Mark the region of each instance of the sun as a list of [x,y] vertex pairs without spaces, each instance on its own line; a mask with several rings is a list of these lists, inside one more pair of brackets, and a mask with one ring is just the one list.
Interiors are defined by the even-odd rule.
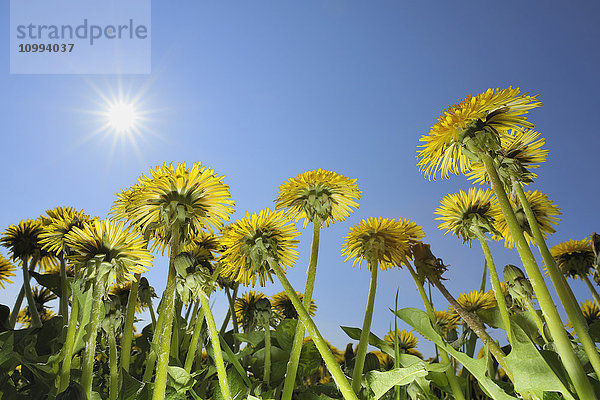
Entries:
[[127,133],[136,129],[140,118],[139,111],[134,103],[130,103],[119,101],[109,104],[106,114],[107,122],[108,127],[118,133]]

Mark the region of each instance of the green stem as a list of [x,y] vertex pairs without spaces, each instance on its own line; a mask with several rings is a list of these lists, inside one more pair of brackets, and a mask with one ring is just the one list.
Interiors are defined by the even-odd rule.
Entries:
[[369,262],[369,266],[371,270],[371,276],[367,304],[360,338],[355,359],[352,381],[352,388],[355,393],[359,393],[361,389],[362,374],[369,340],[372,317],[377,283],[377,279],[378,263],[376,262]]
[[171,245],[171,250],[167,283],[162,299],[163,304],[160,317],[163,321],[158,332],[154,333],[159,339],[154,390],[152,400],[164,400],[165,396],[168,373],[168,368],[171,345],[175,301],[176,273],[174,259],[179,253],[180,240],[179,235],[180,227],[176,223],[172,230]]
[[109,348],[109,400],[117,400],[118,395],[119,391],[118,388],[119,385],[117,353],[117,347],[115,333],[113,328],[111,327],[108,332]]
[[[442,349],[440,349],[436,346],[439,351],[441,362],[449,366],[446,372],[446,376],[450,385],[453,395],[456,400],[465,400],[463,393],[455,373],[455,371],[450,359],[446,351]],[[407,263],[407,267],[416,285],[430,320],[432,326],[436,327],[437,321],[433,307],[427,296],[423,285],[411,265]]]
[[271,363],[271,344],[270,327],[268,323],[264,325],[265,335],[265,350],[264,373],[264,383],[268,386],[270,381]]
[[200,299],[209,331],[213,352],[214,359],[217,371],[220,389],[224,400],[232,400],[223,358],[220,343],[219,335],[217,330],[212,312],[211,313],[208,296],[203,290],[200,294]]
[[591,282],[588,276],[584,275],[580,277],[585,282],[593,297],[596,304],[600,305],[600,297],[598,293]]
[[[396,292],[395,298],[394,317],[394,368],[396,369],[401,367],[399,360],[400,355],[399,344],[399,339],[397,334],[398,332],[398,326],[397,322],[398,318],[397,314],[398,308],[398,303],[399,287]],[[394,388],[395,400],[401,400],[401,385],[395,385]]]
[[[159,346],[160,338],[159,332],[161,331],[164,319],[164,314],[162,310],[164,303],[161,304],[163,305],[159,304],[159,314],[158,321],[155,322],[153,328],[152,346],[149,352],[149,355],[146,361],[145,370],[143,377],[143,382],[151,382],[152,378],[152,373],[154,369],[157,357],[157,355],[154,349]],[[152,306],[150,302],[150,308],[152,311]],[[153,311],[150,315],[154,315]]]
[[225,332],[230,319],[231,319],[231,310],[228,308],[226,315],[219,331],[222,336]]
[[[286,374],[282,396],[282,400],[291,400],[296,379],[298,366],[305,332],[305,328],[303,324],[297,323],[289,360],[287,366]],[[313,234],[307,279],[303,296],[303,305],[308,311],[310,308],[316,275],[316,271],[320,238],[320,232],[321,224],[313,222]]]
[[[23,282],[25,293],[28,303],[28,307],[31,318],[31,327],[36,328],[41,327],[42,325],[41,319],[36,306],[33,296],[30,284],[30,279],[29,270],[27,267],[27,261],[25,258],[23,261]],[[31,269],[35,264],[35,257],[33,257],[31,261]]]
[[[235,300],[237,296],[239,285],[236,285],[233,291],[233,294],[230,294],[229,289],[225,288],[226,293],[228,300],[229,307],[229,311],[232,316],[233,332],[238,334],[239,328],[237,318],[235,314]],[[233,349],[234,353],[238,351],[239,342],[234,335]]]
[[[59,308],[59,312],[63,318],[63,327],[67,326],[69,322],[68,300],[69,298],[68,287],[68,283],[66,269],[66,262],[63,255],[60,258],[60,272],[61,292]],[[64,329],[63,334],[64,336]]]
[[511,327],[509,313],[505,298],[501,286],[499,278],[492,255],[485,236],[478,228],[477,235],[484,253],[487,265],[489,267],[489,271],[494,292],[503,323],[508,337],[509,343],[513,342],[512,328]]
[[353,390],[327,344],[309,315],[306,309],[298,297],[294,289],[289,282],[282,269],[275,260],[269,258],[269,264],[276,274],[289,298],[292,302],[298,314],[299,319],[308,331],[334,380],[346,400],[358,400],[356,393]]
[[10,315],[9,321],[9,325],[11,329],[14,329],[16,323],[23,299],[24,299],[25,293],[24,285],[23,283],[19,292],[16,300]]
[[104,279],[100,278],[95,280],[93,289],[91,314],[89,323],[87,327],[86,343],[82,366],[82,373],[81,384],[88,399],[92,398],[93,368],[95,356],[97,334],[100,321],[100,315],[101,307],[103,307],[102,298],[104,294]]
[[535,323],[545,343],[548,343],[548,339],[545,337],[544,328],[544,323],[541,318],[536,309],[535,309],[531,299],[532,298],[526,297],[525,302],[525,306],[534,320]]
[[202,329],[202,325],[204,321],[204,310],[200,309],[196,319],[194,328],[193,332],[186,357],[184,368],[190,374],[195,358],[195,354],[196,354]]
[[135,310],[137,302],[138,291],[141,274],[137,273],[134,277],[128,297],[127,307],[121,346],[121,367],[124,371],[129,372],[133,334],[133,325],[135,314]]
[[59,378],[59,386],[58,393],[60,393],[67,389],[70,383],[70,375],[73,352],[74,342],[78,319],[79,309],[79,302],[76,296],[74,294],[72,302],[72,306],[67,329],[65,341],[62,352],[64,351]]
[[149,311],[150,313],[152,326],[153,330],[155,330],[157,325],[156,317],[154,309],[152,300],[149,300],[148,305]]
[[486,287],[487,269],[487,261],[484,261],[484,265],[481,283],[480,286],[480,292],[482,292],[482,293],[486,291]]
[[[489,154],[483,154],[482,159],[499,204],[527,274],[528,275],[551,334],[556,344],[556,348],[578,394],[581,399],[592,399],[596,398],[594,391],[572,346],[551,296],[535,259],[519,225],[503,185],[499,177],[493,160]],[[557,285],[557,290],[564,285]]]
[[176,296],[175,303],[175,310],[173,320],[173,326],[171,338],[170,357],[177,360],[179,364],[180,333],[181,312],[183,305],[182,301]]

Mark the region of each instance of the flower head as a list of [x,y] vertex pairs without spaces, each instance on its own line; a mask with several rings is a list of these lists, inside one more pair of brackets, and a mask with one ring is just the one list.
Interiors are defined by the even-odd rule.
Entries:
[[350,179],[333,171],[318,170],[308,171],[288,180],[279,187],[279,193],[276,201],[276,209],[289,209],[295,221],[304,218],[304,227],[310,222],[324,223],[327,227],[331,222],[342,221],[352,213],[354,208],[358,207],[356,200],[360,199],[361,193],[358,189],[355,179]]
[[16,267],[9,261],[0,254],[0,285],[4,290],[5,286],[4,283],[12,283],[14,282],[8,278],[15,276]]
[[66,240],[66,235],[76,227],[81,229],[92,219],[81,211],[77,211],[72,208],[59,207],[52,210],[47,210],[48,217],[43,217],[44,221],[44,229],[40,236],[43,248],[49,252],[58,256],[69,253],[69,249]]
[[456,329],[460,321],[460,317],[458,314],[446,311],[445,309],[440,311],[434,311],[436,319],[436,325],[439,329],[441,333],[445,336],[451,331]]
[[299,234],[295,227],[289,220],[283,211],[271,211],[267,208],[251,215],[246,212],[246,217],[239,219],[224,232],[222,243],[225,249],[222,260],[224,264],[221,274],[245,285],[255,285],[257,278],[261,286],[265,285],[267,278],[272,282],[272,270],[269,262],[276,262],[284,269],[293,266],[298,257],[297,246],[298,240],[295,239]]
[[[500,135],[501,148],[497,155],[496,160],[500,177],[508,185],[513,179],[526,184],[531,182],[538,176],[530,170],[538,168],[540,164],[546,161],[548,154],[548,150],[541,147],[545,144],[545,139],[537,132],[528,128],[527,130],[513,130]],[[489,179],[483,163],[477,162],[471,163],[471,170],[466,173],[468,179],[480,184],[489,183]]]
[[67,244],[73,253],[68,257],[75,262],[85,266],[92,260],[98,260],[111,266],[109,275],[107,279],[107,284],[114,282],[121,283],[133,279],[133,274],[144,272],[151,264],[153,257],[146,248],[144,240],[136,233],[125,227],[125,223],[112,221],[106,219],[102,220],[95,220],[85,225],[83,229],[76,227],[66,235]]
[[41,235],[43,231],[43,225],[41,220],[33,220],[29,219],[20,222],[18,225],[10,225],[0,239],[0,244],[8,248],[11,257],[14,262],[18,260],[24,263],[34,256],[43,271],[57,264],[56,258],[50,253],[42,248],[41,239]]
[[[447,108],[427,135],[420,138],[422,144],[417,156],[419,160],[417,165],[426,178],[435,180],[438,171],[443,179],[448,178],[450,173],[457,174],[467,172],[470,168],[471,162],[463,151],[464,142],[461,140],[467,130],[472,133],[487,132],[492,134],[492,138],[487,142],[494,142],[494,137],[510,129],[522,130],[533,126],[524,116],[531,109],[542,105],[535,97],[520,93],[518,88],[509,87],[505,89],[490,89],[485,92],[474,97],[469,96],[452,106]],[[497,145],[499,148],[499,138],[496,138]]]
[[495,233],[494,223],[498,215],[496,210],[492,206],[492,200],[493,192],[489,190],[470,188],[467,193],[461,190],[458,193],[446,195],[441,201],[441,206],[435,210],[435,214],[440,216],[435,219],[444,221],[438,227],[439,229],[446,230],[445,234],[451,232],[458,237],[462,238],[463,243],[471,244],[471,240],[478,238],[478,233],[490,232]]
[[268,299],[264,293],[255,291],[249,291],[236,299],[234,306],[235,315],[239,324],[244,332],[248,332],[256,328],[257,303],[262,299]]
[[[532,210],[544,239],[549,235],[555,232],[553,225],[557,225],[561,218],[557,216],[561,214],[560,208],[549,199],[547,195],[542,192],[537,191],[526,191],[525,195]],[[528,243],[535,243],[531,229],[523,208],[519,200],[514,194],[508,197],[518,221],[524,233],[524,235]],[[496,212],[496,222],[495,226],[499,233],[495,238],[499,240],[505,238],[505,247],[512,249],[515,245],[507,223],[501,211],[498,203],[495,201],[493,206]]]
[[411,354],[416,356],[420,358],[423,358],[422,354],[416,350],[418,340],[414,334],[409,331],[405,330],[396,330],[395,332],[391,331],[385,335],[384,339],[390,346],[394,347],[396,339],[398,342],[398,346],[401,354]]
[[467,294],[462,292],[457,299],[458,304],[467,311],[473,313],[487,309],[494,308],[497,304],[494,294],[492,290],[486,292],[478,291],[472,291]]
[[[123,283],[114,285],[110,287],[108,293],[109,297],[113,297],[122,308],[126,308],[129,298],[133,281],[126,281]],[[139,296],[136,300],[135,311],[136,313],[140,313],[148,307],[148,304],[141,302]]]
[[[289,297],[285,291],[283,291],[277,294],[276,294],[271,297],[271,303],[276,314],[282,319],[298,319],[298,314]],[[310,316],[314,316],[316,311],[317,307],[313,299],[311,299],[311,303],[308,312]],[[299,292],[296,292],[300,300],[303,301],[303,294]]]
[[578,277],[582,277],[588,275],[593,265],[595,258],[591,242],[589,238],[585,238],[581,240],[571,240],[558,244],[550,249],[550,253],[556,261],[558,267],[565,276],[573,278]]
[[[34,304],[40,316],[41,321],[45,322],[51,319],[56,314],[50,310],[47,304],[51,301],[57,299],[57,296],[48,289],[44,287],[33,286],[32,293],[34,301]],[[20,310],[17,319],[17,321],[27,327],[29,327],[31,323],[31,316],[29,310],[29,306]]]
[[172,229],[177,223],[186,238],[194,237],[204,230],[212,231],[222,228],[224,221],[228,221],[233,209],[234,202],[230,198],[229,187],[223,183],[223,176],[217,176],[211,168],[204,167],[199,163],[194,163],[191,169],[187,168],[185,163],[179,163],[175,169],[171,163],[151,170],[150,177],[143,176],[138,179],[138,183],[131,188],[121,192],[111,211],[113,218],[125,218],[143,232],[144,236],[155,239],[151,249],[158,248],[163,250],[170,240],[172,233]]
[[581,310],[584,317],[588,325],[590,325],[595,322],[600,320],[600,307],[594,302],[587,300],[581,304]]
[[345,261],[354,256],[353,267],[357,262],[360,268],[363,260],[367,262],[367,267],[370,269],[378,265],[380,269],[387,269],[405,264],[412,257],[410,247],[426,236],[421,227],[406,219],[389,219],[380,217],[364,219],[358,224],[351,228],[343,246],[342,255],[346,257]]

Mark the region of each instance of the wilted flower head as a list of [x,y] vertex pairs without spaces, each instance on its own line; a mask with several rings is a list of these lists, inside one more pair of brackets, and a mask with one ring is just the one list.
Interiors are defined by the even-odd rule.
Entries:
[[570,240],[559,244],[551,248],[550,252],[562,273],[566,276],[572,278],[585,276],[589,274],[590,270],[593,266],[595,258],[591,242],[587,237],[581,240]]
[[299,241],[295,239],[299,234],[295,227],[289,220],[283,211],[271,211],[267,208],[251,215],[247,212],[245,217],[234,222],[224,233],[222,240],[225,250],[221,261],[224,265],[221,274],[245,285],[255,285],[257,278],[261,286],[265,285],[267,278],[272,282],[272,270],[269,262],[276,262],[284,269],[293,266],[299,253],[295,250]]
[[304,228],[309,222],[324,223],[327,227],[331,222],[342,221],[352,213],[354,208],[358,207],[356,200],[360,199],[360,194],[355,179],[350,179],[333,171],[318,170],[308,171],[288,180],[279,187],[279,193],[276,201],[276,209],[289,209],[293,219],[297,221],[304,218]]
[[[555,232],[553,225],[557,225],[560,220],[557,216],[561,214],[559,207],[550,200],[545,193],[537,191],[526,191],[525,195],[531,208],[544,239],[549,235]],[[509,199],[518,222],[522,229],[525,237],[528,243],[535,243],[531,229],[523,208],[519,200],[515,195],[510,195]],[[500,234],[495,237],[498,241],[503,238],[505,241],[505,247],[512,249],[515,245],[507,223],[496,200],[493,205],[496,213],[496,222],[495,226]]]
[[497,233],[494,224],[498,215],[497,211],[492,207],[492,200],[493,192],[490,190],[477,189],[470,187],[467,193],[461,190],[458,193],[446,195],[441,201],[441,206],[435,210],[435,214],[440,215],[435,219],[444,221],[437,227],[446,233],[451,232],[462,240],[470,245],[472,240],[478,238],[478,232],[484,233],[488,232],[493,233]]
[[357,262],[360,268],[363,261],[367,262],[367,269],[378,267],[384,270],[406,264],[411,257],[410,247],[426,236],[421,227],[406,219],[389,219],[381,217],[377,218],[369,218],[352,227],[345,239],[341,255],[345,257],[345,261],[354,257],[353,267]]
[[114,282],[121,283],[133,279],[133,274],[144,272],[151,264],[153,257],[146,248],[144,240],[139,235],[126,228],[124,221],[118,222],[106,220],[94,220],[82,229],[76,227],[66,235],[67,244],[73,253],[68,257],[75,262],[86,267],[86,273],[96,273],[94,266],[87,263],[93,260],[99,260],[103,263],[111,265],[107,279],[107,284]]
[[465,173],[471,168],[471,161],[467,152],[473,151],[470,143],[491,150],[500,150],[500,136],[510,129],[521,130],[534,126],[524,116],[531,109],[542,105],[535,97],[520,93],[519,88],[510,87],[506,89],[490,89],[485,92],[474,97],[469,96],[452,106],[447,108],[427,135],[420,138],[423,143],[418,153],[419,161],[417,165],[426,178],[435,180],[438,171],[443,178],[448,178],[450,173],[456,174]]
[[414,263],[418,277],[423,282],[427,279],[431,282],[435,282],[443,279],[442,276],[447,269],[447,266],[443,264],[443,259],[435,257],[431,251],[429,244],[417,243],[412,246],[412,252],[414,259]]
[[[298,314],[291,300],[285,291],[283,291],[277,294],[276,294],[271,297],[271,303],[276,314],[282,319],[298,319]],[[311,302],[308,312],[310,316],[314,316],[317,308],[313,298]],[[303,294],[299,292],[296,292],[300,301],[303,301]]]

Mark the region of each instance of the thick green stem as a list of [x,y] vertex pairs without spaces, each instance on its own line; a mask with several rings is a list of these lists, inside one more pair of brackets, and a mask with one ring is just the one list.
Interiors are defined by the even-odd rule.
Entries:
[[270,259],[269,263],[271,267],[275,272],[283,287],[286,293],[292,302],[299,316],[299,319],[308,331],[310,335],[334,380],[338,386],[343,396],[347,400],[358,400],[356,393],[353,391],[340,366],[331,352],[326,342],[318,330],[316,326],[285,275],[285,273],[275,260]]
[[9,325],[11,329],[14,329],[18,316],[21,306],[23,300],[25,295],[25,287],[23,283],[19,292],[16,300],[10,315],[9,321]]
[[372,317],[377,283],[377,276],[378,266],[377,262],[370,262],[369,266],[371,270],[371,277],[367,303],[361,334],[355,358],[352,381],[352,388],[355,393],[359,393],[361,388],[362,374],[369,340]]
[[112,326],[108,333],[109,349],[109,400],[117,400],[119,391],[118,389],[119,385],[119,379],[117,355],[117,347],[115,333]]
[[[299,361],[305,332],[305,328],[303,324],[297,322],[296,329],[289,360],[287,366],[286,374],[282,396],[282,400],[290,400],[294,389]],[[315,280],[320,238],[320,233],[321,223],[313,223],[313,234],[307,279],[303,296],[303,304],[306,309],[310,309]]]
[[82,366],[82,373],[81,384],[89,400],[92,396],[93,369],[96,350],[96,342],[98,329],[100,322],[100,315],[101,307],[103,307],[102,298],[104,294],[105,283],[103,278],[97,279],[94,284],[92,299],[92,306],[90,318],[90,321],[87,327],[86,343]]
[[[595,399],[596,397],[592,387],[566,333],[565,329],[536,261],[524,236],[522,229],[517,220],[501,180],[498,175],[494,162],[489,154],[483,154],[482,159],[492,186],[514,242],[539,303],[557,350],[565,367],[580,398],[585,399]],[[556,285],[557,291],[564,285]]]
[[492,255],[485,236],[481,231],[477,231],[477,235],[484,253],[487,265],[489,268],[492,286],[504,326],[510,343],[512,343],[513,339],[508,308],[506,302],[501,286],[499,278]]
[[[23,271],[23,282],[25,293],[28,303],[28,308],[31,319],[31,327],[36,328],[41,327],[42,325],[41,319],[37,309],[31,288],[30,283],[30,279],[29,270],[27,267],[27,260],[24,258],[22,271]],[[35,265],[35,256],[30,263],[32,263],[31,268]]]
[[70,375],[73,352],[74,342],[78,319],[79,309],[79,302],[76,296],[73,296],[72,305],[69,321],[66,334],[65,342],[62,350],[63,352],[61,368],[59,377],[60,377],[58,393],[60,393],[67,389],[70,383]]
[[[453,395],[456,400],[465,400],[463,393],[455,373],[454,367],[446,351],[442,349],[440,349],[436,346],[439,352],[442,363],[448,365],[448,369],[446,371],[446,376],[450,385]],[[411,265],[407,263],[407,267],[416,285],[430,320],[432,326],[436,326],[437,321],[433,307],[428,298],[422,283]]]
[[200,299],[209,331],[217,373],[221,392],[224,400],[232,400],[223,358],[220,343],[219,335],[217,330],[212,312],[211,312],[207,294],[202,290],[200,294]]
[[154,335],[158,335],[159,341],[154,389],[152,400],[164,400],[165,396],[168,373],[169,358],[170,354],[173,323],[175,299],[176,277],[176,271],[174,263],[174,259],[179,253],[179,225],[176,224],[172,231],[171,246],[171,251],[167,283],[162,299],[163,304],[160,317],[163,321],[158,332],[154,331]]
[[264,377],[263,382],[268,386],[270,381],[271,363],[271,344],[270,327],[268,323],[264,325],[265,335],[265,350],[264,373]]
[[63,318],[63,327],[67,326],[69,322],[68,300],[69,299],[68,282],[66,270],[66,262],[63,255],[60,258],[60,273],[61,293],[59,311]]
[[[143,377],[143,382],[151,382],[152,376],[154,369],[157,357],[157,353],[153,349],[159,346],[160,339],[159,332],[161,331],[164,319],[164,313],[161,311],[163,307],[164,303],[159,305],[159,316],[157,321],[153,325],[153,330],[152,345],[150,350],[149,355],[146,361],[145,370]],[[152,311],[152,305],[150,302],[150,308]],[[151,315],[155,315],[152,312]]]
[[197,351],[199,340],[201,333],[202,325],[204,321],[204,310],[200,309],[196,319],[194,328],[193,332],[186,357],[184,368],[190,374],[195,359],[195,355]]
[[138,291],[141,274],[137,273],[134,277],[129,294],[128,298],[124,328],[121,345],[121,367],[124,371],[129,372],[133,334],[133,325],[135,314],[135,310],[137,302]]
[[600,305],[600,297],[598,293],[587,275],[582,275],[581,278],[586,284],[592,295],[596,304]]

